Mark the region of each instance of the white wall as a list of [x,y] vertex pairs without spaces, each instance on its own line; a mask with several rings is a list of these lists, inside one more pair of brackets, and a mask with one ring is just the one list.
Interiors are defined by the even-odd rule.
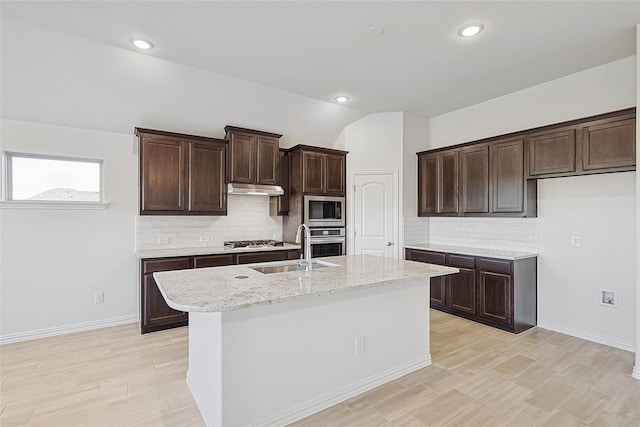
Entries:
[[1,59],[2,97],[2,118],[129,134],[135,126],[223,138],[225,125],[233,125],[283,134],[282,147],[289,147],[298,144],[329,146],[346,125],[365,115],[351,108],[298,95],[164,60],[147,54],[114,47],[73,36],[43,29],[2,17],[1,27],[2,43]]
[[[397,112],[371,114],[347,126],[333,147],[349,151],[347,158],[347,218],[353,219],[353,194],[352,187],[353,173],[360,171],[370,171],[381,170],[398,172],[399,178],[399,188],[402,189],[402,169],[403,155],[402,151],[403,137],[403,112]],[[353,253],[353,238],[347,237],[347,253]],[[398,218],[402,218],[402,191],[399,193],[399,207]],[[353,231],[349,225],[354,221],[347,221],[347,236],[353,236]],[[400,228],[395,230],[396,236],[400,236]],[[402,247],[398,243],[397,248]]]
[[[578,73],[431,119],[429,140],[430,148],[440,147],[568,120],[636,106],[637,88],[636,57],[630,57]],[[592,312],[592,305],[570,304],[571,301],[581,301],[585,298],[593,301],[582,288],[573,286],[572,277],[583,277],[583,268],[588,265],[593,267],[592,274],[600,277],[607,274],[609,283],[629,283],[631,274],[628,268],[617,270],[608,268],[608,259],[621,258],[637,265],[636,242],[627,238],[608,250],[580,251],[579,263],[558,265],[548,263],[547,257],[541,256],[538,265],[538,304],[542,321],[554,318],[554,323],[545,325],[566,332],[580,333],[584,337],[628,348],[636,339],[628,337],[628,331],[634,329],[635,321],[629,321],[630,316],[635,317],[637,306],[620,307],[617,312],[601,319],[602,323],[597,328],[590,322],[572,323],[566,314],[577,319],[588,319]],[[567,203],[580,204],[578,196],[571,194],[592,180],[605,179],[608,185],[627,191],[621,198],[628,200],[633,199],[635,192],[629,185],[629,174],[618,173],[605,176],[580,177],[568,188],[562,185],[563,180],[549,179],[543,183],[543,195],[563,193]],[[597,224],[615,222],[617,227],[627,230],[632,236],[636,227],[635,212],[622,216],[617,211],[600,209],[595,217],[585,210],[576,210],[574,216],[566,219],[561,227],[566,230],[574,224],[592,223]],[[539,252],[545,255],[551,248],[548,224],[539,224]],[[626,321],[627,332],[621,332],[615,342],[607,341],[610,334],[603,335],[604,330],[613,330]],[[547,300],[558,287],[566,289],[564,304],[560,307],[553,301]],[[544,213],[553,208],[546,205],[547,201],[542,197],[538,208]],[[561,268],[562,274],[557,276],[552,269]],[[627,284],[622,293],[630,293]],[[538,222],[546,220],[543,215]],[[636,256],[629,259],[629,253]]]
[[433,118],[430,122],[430,148],[436,148],[551,124],[635,106],[636,57],[633,56],[590,69],[485,102]]
[[[613,174],[593,175],[542,180],[538,182],[539,218],[538,297],[538,325],[544,328],[559,331],[635,352],[635,331],[633,327],[636,318],[635,279],[637,256],[635,249],[636,235],[635,172]],[[601,289],[617,291],[618,307],[614,308],[600,304]],[[581,247],[572,247],[571,236],[580,236]]]
[[[3,150],[103,159],[105,201],[109,203],[107,210],[59,210],[1,209],[0,297],[0,341],[5,342],[31,338],[98,326],[137,321],[139,285],[136,280],[135,231],[135,217],[137,210],[137,155],[133,136],[8,120],[3,120],[0,136]],[[94,292],[104,291],[104,304],[94,305]]]

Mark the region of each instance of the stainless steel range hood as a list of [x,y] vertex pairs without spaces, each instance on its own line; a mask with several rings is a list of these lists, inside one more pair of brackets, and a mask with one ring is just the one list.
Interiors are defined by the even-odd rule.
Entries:
[[266,185],[250,184],[228,183],[228,195],[237,194],[245,195],[268,196],[279,196],[284,194],[284,191],[282,187],[277,185]]

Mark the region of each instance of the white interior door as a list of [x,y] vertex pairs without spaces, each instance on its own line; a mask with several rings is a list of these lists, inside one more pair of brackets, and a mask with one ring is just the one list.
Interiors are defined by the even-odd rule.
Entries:
[[354,187],[354,254],[368,254],[393,258],[399,258],[396,243],[397,239],[399,202],[398,198],[396,173],[392,172],[382,173],[354,173],[353,181]]

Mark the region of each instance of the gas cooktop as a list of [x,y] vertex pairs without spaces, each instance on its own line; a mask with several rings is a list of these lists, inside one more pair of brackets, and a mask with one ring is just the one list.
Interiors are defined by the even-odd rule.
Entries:
[[270,247],[283,246],[283,241],[267,240],[247,240],[243,241],[224,241],[224,247],[232,249],[237,248],[261,248]]

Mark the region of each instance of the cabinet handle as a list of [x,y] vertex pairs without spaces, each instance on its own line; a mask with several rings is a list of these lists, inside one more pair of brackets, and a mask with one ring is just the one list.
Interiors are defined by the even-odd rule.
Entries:
[[392,242],[387,242],[387,246],[392,246],[395,244]]

